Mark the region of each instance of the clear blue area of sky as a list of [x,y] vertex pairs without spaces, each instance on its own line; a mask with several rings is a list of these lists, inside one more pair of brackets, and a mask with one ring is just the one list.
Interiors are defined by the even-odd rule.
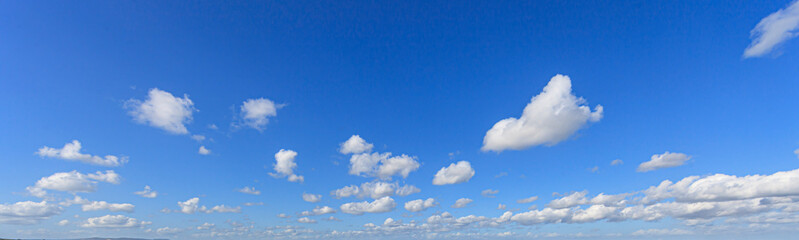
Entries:
[[[396,199],[400,204],[413,199],[433,197],[455,215],[499,216],[498,203],[525,210],[530,204],[516,204],[515,200],[537,195],[539,207],[555,197],[551,194],[587,190],[592,194],[629,192],[688,176],[721,173],[734,175],[765,174],[798,168],[799,161],[793,151],[799,147],[799,43],[789,41],[775,54],[762,58],[742,59],[742,52],[750,42],[749,32],[763,17],[786,5],[787,1],[522,1],[397,1],[393,2],[323,1],[249,2],[117,1],[1,1],[0,6],[0,113],[0,204],[36,199],[25,194],[25,187],[56,172],[114,170],[124,178],[120,185],[100,184],[98,192],[85,195],[88,199],[134,203],[137,211],[128,215],[153,222],[155,226],[192,226],[198,223],[253,220],[263,226],[286,224],[275,214],[300,212],[321,204],[336,207],[354,199],[338,200],[328,195],[331,190],[372,180],[347,174],[348,156],[337,153],[338,145],[355,133],[374,144],[377,151],[417,156],[422,167],[399,181],[420,187],[421,193]],[[571,76],[574,92],[591,106],[604,105],[606,116],[555,147],[539,146],[520,151],[480,152],[484,134],[497,120],[519,116],[526,105],[556,73]],[[196,153],[200,144],[186,137],[134,122],[123,106],[127,99],[143,99],[152,87],[180,96],[187,94],[198,109],[188,131],[213,139],[202,144],[213,151],[207,157]],[[74,139],[80,140],[85,154],[130,156],[130,163],[112,169],[34,155],[41,146],[59,147]],[[231,128],[245,99],[263,97],[285,105],[262,131]],[[159,213],[162,208],[177,209],[176,202],[199,196],[203,205],[239,205],[245,202],[265,202],[263,207],[246,207],[243,214],[188,215]],[[459,160],[469,160],[477,173],[468,183],[440,186],[430,184],[437,170]],[[306,177],[302,184],[269,177],[277,150],[290,149],[298,152],[296,172]],[[694,157],[684,166],[643,173],[634,171],[638,164],[666,151],[685,153]],[[336,214],[343,222],[320,222],[314,229],[352,229],[399,214],[395,212],[357,216]],[[72,208],[60,216],[46,221],[48,225],[76,214],[86,217],[106,215]],[[134,196],[146,184],[163,194],[154,200]],[[605,225],[597,224],[544,226],[572,232]],[[449,205],[461,197],[476,199],[471,208],[449,209]],[[317,204],[301,201],[301,193],[323,194],[323,201]],[[250,185],[263,192],[260,196],[244,195],[233,190]],[[500,190],[495,199],[479,196],[484,189]],[[652,222],[612,225],[622,231]],[[39,227],[0,225],[0,230],[31,229]],[[623,159],[624,165],[609,166],[613,159]]]

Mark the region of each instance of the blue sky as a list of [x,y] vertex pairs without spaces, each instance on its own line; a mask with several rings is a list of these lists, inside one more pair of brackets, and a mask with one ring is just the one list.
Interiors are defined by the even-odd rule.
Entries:
[[[506,239],[554,238],[623,239],[653,238],[746,239],[750,236],[779,239],[796,234],[799,206],[799,123],[799,80],[799,45],[794,38],[799,27],[799,2],[782,1],[561,2],[454,2],[442,1],[366,2],[125,2],[97,1],[50,2],[0,1],[0,111],[0,162],[5,170],[0,179],[0,238],[65,238],[98,236],[185,239],[357,238]],[[345,197],[332,192],[356,185],[361,193]],[[452,207],[462,197],[472,201],[463,208]],[[158,194],[136,194],[147,186]],[[535,196],[537,200],[521,204],[516,201]],[[301,214],[317,207],[322,214]],[[253,189],[260,194],[241,193],[242,188]],[[322,199],[303,199],[303,193]]]

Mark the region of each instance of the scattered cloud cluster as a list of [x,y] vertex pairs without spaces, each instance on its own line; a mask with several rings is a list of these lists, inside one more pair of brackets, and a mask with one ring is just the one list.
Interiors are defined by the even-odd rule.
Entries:
[[157,191],[152,190],[150,186],[148,185],[146,185],[142,191],[140,191],[134,192],[134,194],[147,198],[156,198],[158,195]]
[[128,158],[124,156],[120,157],[112,155],[107,155],[103,157],[86,154],[80,152],[82,147],[80,142],[76,139],[71,142],[65,144],[62,148],[58,149],[45,146],[39,149],[36,154],[43,157],[49,157],[82,162],[85,163],[102,166],[113,167],[120,166],[128,162]]
[[404,208],[408,211],[413,212],[419,212],[438,205],[434,198],[429,198],[427,199],[420,199],[414,200],[407,202],[404,204]]
[[297,155],[297,152],[291,150],[281,149],[275,154],[275,158],[276,162],[274,166],[275,173],[268,173],[272,176],[277,178],[286,177],[287,175],[289,182],[304,182],[304,177],[299,175],[294,174],[294,170],[297,166],[295,159]]
[[799,1],[795,0],[786,7],[775,12],[762,19],[751,31],[751,36],[752,42],[744,51],[743,58],[759,57],[768,54],[778,47],[786,41],[796,37],[799,29]]
[[533,97],[531,101],[524,109],[521,117],[504,119],[496,123],[486,134],[484,138],[482,150],[500,152],[504,150],[519,150],[533,146],[542,145],[552,146],[570,137],[578,130],[584,127],[587,123],[599,121],[603,115],[603,109],[602,105],[597,105],[593,111],[587,106],[583,104],[587,101],[572,94],[572,86],[570,77],[558,74],[551,79],[541,93]]
[[340,152],[345,154],[349,153],[353,154],[350,159],[350,167],[349,174],[353,175],[369,177],[377,177],[381,179],[391,179],[392,176],[398,175],[406,178],[413,171],[417,170],[420,166],[415,157],[403,154],[399,156],[392,156],[391,152],[383,153],[370,153],[373,145],[368,143],[357,135],[353,135],[346,141],[341,144]]
[[34,186],[27,187],[28,192],[33,196],[44,197],[46,193],[46,190],[51,190],[76,193],[74,192],[92,192],[96,191],[98,181],[99,182],[105,182],[115,184],[120,184],[121,177],[112,170],[108,170],[104,173],[99,171],[95,173],[83,174],[76,171],[66,172],[59,172],[47,177],[44,177],[37,181]]
[[442,185],[463,183],[466,182],[474,176],[475,172],[470,163],[466,161],[459,161],[459,162],[450,164],[448,167],[444,167],[439,170],[435,175],[432,183],[435,185]]
[[143,227],[152,224],[152,222],[146,221],[142,221],[122,215],[107,215],[99,217],[88,218],[85,223],[80,226],[90,228],[130,228]]
[[196,197],[190,199],[183,202],[179,202],[177,203],[180,209],[176,211],[186,214],[193,214],[197,212],[208,213],[215,213],[213,212],[222,213],[241,213],[241,207],[231,207],[224,205],[219,205],[209,208],[205,206],[200,206],[199,203],[200,199]]
[[302,198],[303,200],[307,202],[314,203],[321,201],[322,197],[322,196],[317,194],[313,194],[303,193]]
[[279,105],[268,99],[262,98],[256,99],[248,99],[241,104],[240,108],[242,121],[242,125],[261,131],[264,130],[269,121],[269,117],[273,117],[277,115],[277,110],[283,107],[283,105]]
[[407,185],[399,186],[397,182],[392,183],[379,181],[364,182],[360,186],[352,185],[346,186],[342,188],[331,191],[331,195],[338,199],[348,197],[357,197],[361,198],[368,197],[373,199],[377,199],[388,196],[391,196],[395,194],[399,196],[405,196],[420,192],[420,189],[412,185]]
[[129,114],[138,122],[142,124],[147,124],[154,127],[160,128],[170,133],[177,134],[188,134],[189,132],[185,125],[192,121],[192,115],[195,110],[193,102],[185,94],[183,98],[176,97],[168,92],[153,88],[148,93],[148,98],[144,101],[133,99],[127,101],[125,105],[129,110]]
[[371,202],[366,201],[360,202],[354,202],[342,204],[340,207],[341,211],[348,214],[357,215],[361,215],[365,213],[380,213],[387,212],[391,211],[395,209],[396,205],[395,201],[390,197],[386,196],[375,200]]
[[261,191],[257,190],[253,187],[244,187],[240,189],[237,189],[238,192],[247,194],[256,195],[260,195],[261,193]]
[[679,166],[683,165],[687,161],[692,157],[682,153],[671,153],[667,151],[662,154],[656,154],[651,157],[650,161],[644,162],[639,165],[637,169],[638,172],[646,172],[655,170],[663,168],[667,168]]

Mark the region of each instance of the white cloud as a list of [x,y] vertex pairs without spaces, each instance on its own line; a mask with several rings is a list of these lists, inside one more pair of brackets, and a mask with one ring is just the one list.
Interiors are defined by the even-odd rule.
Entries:
[[352,135],[348,140],[340,144],[340,148],[339,151],[343,154],[357,154],[365,152],[371,152],[372,148],[373,148],[373,144],[367,142],[362,138],[358,135]]
[[135,207],[133,204],[127,203],[109,203],[105,201],[89,201],[78,196],[75,196],[73,200],[69,200],[60,204],[67,206],[74,204],[80,204],[83,211],[100,211],[123,212],[133,212]]
[[496,123],[486,134],[484,138],[482,150],[500,152],[507,149],[518,150],[533,146],[542,145],[552,146],[566,139],[582,128],[589,122],[597,122],[602,118],[603,110],[602,105],[597,105],[593,113],[589,107],[583,104],[587,101],[572,94],[571,81],[568,76],[558,74],[552,78],[540,94],[532,98],[530,103],[525,108],[520,118],[507,118]]
[[522,199],[515,201],[518,203],[523,204],[530,203],[534,201],[538,200],[538,196],[533,196],[531,197]]
[[268,173],[272,176],[277,178],[281,177],[288,176],[288,180],[292,182],[303,182],[305,177],[298,175],[294,174],[294,170],[297,166],[295,159],[297,155],[297,152],[291,150],[281,149],[275,155],[276,162],[274,166],[275,173]]
[[128,228],[143,227],[152,223],[147,221],[142,221],[122,215],[105,215],[105,216],[90,218],[81,227],[94,228]]
[[36,154],[43,157],[50,157],[76,161],[95,165],[111,167],[120,166],[128,162],[128,158],[124,156],[123,157],[119,157],[112,155],[107,155],[104,157],[94,155],[79,153],[82,147],[80,142],[76,139],[71,142],[66,144],[60,149],[52,148],[45,146],[40,148]]
[[96,191],[96,186],[98,182],[106,182],[114,184],[119,184],[121,177],[112,170],[108,170],[104,173],[99,171],[93,174],[83,174],[76,171],[55,173],[49,177],[44,177],[37,181],[35,185],[27,188],[28,191],[33,195],[39,197],[43,197],[45,193],[44,189],[69,192],[92,192]]
[[497,208],[497,210],[504,210],[508,207],[504,204],[499,204]]
[[657,186],[653,186],[644,191],[645,196],[643,201],[649,202],[672,198],[679,202],[720,201],[741,200],[757,198],[770,197],[795,196],[799,195],[799,169],[777,172],[771,175],[750,175],[741,177],[722,174],[716,174],[704,177],[694,176],[684,178],[676,183],[666,180]]
[[637,236],[649,236],[670,235],[686,235],[693,234],[693,232],[688,230],[680,229],[642,229],[634,232],[630,235]]
[[262,98],[257,99],[249,99],[243,102],[240,108],[243,125],[253,128],[259,131],[263,131],[270,120],[267,118],[276,116],[276,111],[283,106],[281,105],[277,105],[272,101],[268,99]]
[[0,223],[7,224],[35,224],[43,220],[49,219],[51,217],[60,214],[63,210],[62,208],[54,204],[49,203],[45,201],[38,202],[26,201],[18,202],[12,204],[0,204]]
[[623,199],[629,194],[608,195],[601,193],[593,198],[589,199],[586,196],[589,191],[582,191],[580,192],[574,192],[570,194],[557,199],[552,200],[547,206],[554,209],[569,208],[580,205],[592,204],[595,205],[618,206],[626,203]]
[[620,159],[616,159],[614,160],[609,164],[612,166],[619,165],[623,164],[623,161]]
[[153,191],[149,185],[146,185],[144,189],[145,190],[134,192],[134,194],[147,198],[156,198],[158,194],[157,191]]
[[304,211],[299,215],[304,216],[315,216],[319,215],[336,213],[335,209],[332,208],[328,206],[323,206],[321,207],[317,206],[311,211]]
[[307,217],[304,217],[297,219],[297,222],[302,223],[317,223],[317,221],[309,218]]
[[241,207],[231,207],[224,205],[219,205],[215,206],[206,211],[206,213],[211,213],[215,212],[220,213],[240,213],[241,211]]
[[794,150],[794,154],[798,156],[796,157],[799,158],[799,149],[795,149],[797,150]]
[[255,195],[259,195],[262,193],[258,190],[257,190],[253,187],[243,187],[245,188],[237,189],[238,192],[248,194]]
[[223,205],[218,205],[211,208],[207,208],[206,206],[200,206],[199,203],[200,199],[196,197],[183,202],[176,202],[181,209],[177,211],[187,214],[192,214],[196,212],[211,213],[215,212],[220,213],[241,213],[241,207],[231,207]]
[[205,136],[197,134],[195,134],[191,136],[192,139],[198,142],[201,142],[205,140],[206,138]]
[[302,199],[307,202],[314,203],[321,201],[322,196],[313,194],[303,193],[302,195]]
[[469,203],[473,202],[473,200],[468,198],[461,198],[457,200],[456,200],[455,204],[450,207],[455,208],[461,208],[466,207]]
[[691,159],[691,156],[681,153],[671,153],[667,151],[662,154],[656,154],[652,156],[650,161],[644,162],[639,165],[637,169],[638,172],[646,172],[655,170],[663,168],[667,168],[679,166],[683,165],[686,161]]
[[196,227],[197,230],[207,230],[215,227],[215,224],[206,222]]
[[277,215],[277,217],[282,218],[291,218],[291,216],[284,213],[281,213]]
[[400,187],[395,191],[396,195],[401,196],[407,196],[412,194],[417,193],[421,191],[420,189],[412,185],[402,185],[404,186]]
[[363,153],[354,155],[350,158],[350,169],[349,174],[353,175],[366,176],[370,177],[375,176],[384,179],[389,179],[395,175],[399,175],[406,179],[409,173],[418,169],[421,165],[416,161],[416,157],[412,157],[404,154],[399,156],[391,156],[391,153]]
[[155,232],[158,234],[163,235],[174,234],[179,233],[184,231],[185,230],[180,228],[166,227],[161,227],[163,228],[158,228]]
[[499,190],[488,189],[481,191],[481,195],[485,197],[493,198],[495,197],[494,195],[500,192],[499,191]]
[[786,41],[797,36],[797,29],[799,29],[799,1],[794,1],[785,8],[771,14],[760,21],[750,33],[753,42],[745,49],[743,56],[745,58],[762,56],[770,52]]
[[195,197],[188,200],[184,202],[179,202],[177,203],[180,208],[180,212],[187,214],[192,214],[198,211],[198,210],[207,210],[203,205],[202,209],[199,205],[199,203],[200,199]]
[[391,197],[383,197],[372,202],[366,202],[368,201],[346,203],[340,206],[342,212],[355,215],[361,215],[364,213],[379,213],[392,211],[396,207],[396,203],[394,201]]
[[199,150],[198,151],[199,154],[203,155],[207,155],[211,153],[211,151],[203,146],[200,146]]
[[475,172],[468,161],[459,161],[459,162],[450,164],[448,167],[442,167],[435,175],[433,180],[433,184],[437,185],[456,184],[466,182],[474,176]]
[[399,196],[406,196],[411,194],[420,192],[421,190],[412,185],[405,185],[400,187],[398,183],[393,183],[377,181],[367,182],[361,184],[360,187],[353,185],[346,186],[342,188],[331,191],[331,195],[337,198],[349,197],[353,196],[361,198],[368,197],[375,199],[378,199],[387,196],[391,196],[395,194]]
[[58,224],[60,226],[64,226],[69,224],[69,220],[64,219],[64,220],[59,221]]
[[195,110],[193,106],[193,102],[185,94],[183,98],[177,98],[168,92],[154,88],[149,91],[147,100],[143,101],[132,99],[126,102],[126,108],[130,109],[129,114],[133,116],[134,120],[142,124],[148,124],[154,127],[160,128],[174,134],[188,134],[185,124],[192,122],[192,115]]
[[405,203],[404,208],[408,211],[413,212],[417,212],[425,210],[428,208],[433,207],[438,205],[434,198],[429,198],[424,200],[422,199],[413,200]]

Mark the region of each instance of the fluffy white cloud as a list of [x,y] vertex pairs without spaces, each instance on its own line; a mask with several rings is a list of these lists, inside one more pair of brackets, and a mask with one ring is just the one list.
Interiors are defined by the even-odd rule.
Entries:
[[183,98],[177,98],[168,92],[153,88],[148,92],[148,98],[144,101],[133,99],[126,101],[126,108],[130,109],[129,114],[133,116],[134,120],[142,124],[148,124],[154,127],[160,128],[174,134],[186,134],[189,132],[184,125],[192,121],[192,115],[195,110],[193,106],[193,102],[185,94]]
[[322,196],[313,194],[303,193],[302,195],[302,199],[307,202],[315,203],[321,201]]
[[43,220],[49,219],[51,217],[59,214],[64,210],[57,205],[49,203],[46,201],[37,202],[27,201],[17,202],[13,204],[0,204],[0,223],[7,224],[35,224]]
[[222,213],[241,213],[241,207],[230,207],[223,205],[218,205],[211,208],[207,208],[206,206],[200,206],[199,203],[200,199],[196,197],[183,202],[176,202],[181,209],[177,211],[187,214],[192,214],[196,212],[211,213],[215,212]]
[[204,146],[200,146],[199,150],[198,151],[199,154],[204,155],[209,155],[211,152],[212,151],[208,149]]
[[358,135],[352,135],[348,140],[340,144],[340,148],[339,151],[343,154],[357,154],[365,152],[371,152],[372,148],[373,148],[373,144],[367,142],[362,138]]
[[461,198],[457,200],[456,200],[455,204],[450,207],[455,208],[461,208],[466,207],[469,203],[473,202],[473,200],[468,198]]
[[790,5],[771,14],[760,21],[751,32],[752,43],[745,49],[743,56],[745,58],[762,56],[770,52],[776,47],[788,40],[797,36],[797,29],[799,29],[799,1],[793,1]]
[[96,186],[98,182],[106,182],[114,184],[119,184],[121,177],[112,170],[108,170],[104,173],[99,171],[93,174],[83,174],[76,171],[66,172],[59,172],[47,177],[44,177],[37,181],[35,185],[27,188],[28,191],[33,195],[39,197],[43,197],[45,193],[44,189],[69,192],[92,192],[96,191]]
[[262,193],[258,190],[257,190],[253,187],[243,187],[245,188],[237,189],[238,192],[248,194],[255,195],[259,195]]
[[58,224],[60,226],[65,226],[69,224],[69,220],[64,219],[64,220],[59,221]]
[[570,194],[560,198],[552,200],[547,206],[554,209],[569,208],[580,205],[592,204],[594,205],[617,206],[621,205],[626,204],[625,197],[630,194],[607,195],[602,193],[590,199],[586,198],[588,191],[582,191],[580,192],[574,192]]
[[531,197],[530,197],[518,200],[515,202],[522,204],[530,203],[534,201],[538,200],[538,196],[533,196]]
[[277,105],[272,101],[268,99],[262,98],[257,99],[249,99],[243,102],[240,108],[243,125],[253,128],[262,132],[270,120],[267,118],[276,116],[276,111],[283,106],[281,105]]
[[645,196],[643,201],[649,202],[672,198],[679,202],[720,201],[740,200],[767,197],[799,196],[799,169],[777,172],[771,175],[750,175],[741,177],[722,174],[716,174],[704,177],[694,176],[684,178],[676,183],[666,180],[657,186],[653,186],[644,191]]
[[794,150],[794,154],[798,156],[796,157],[799,158],[799,149],[795,149],[797,150]]
[[143,227],[152,223],[147,221],[142,221],[122,215],[105,215],[105,216],[90,218],[81,227],[94,228],[126,228]]
[[291,218],[291,216],[287,214],[283,213],[281,213],[277,215],[277,217],[282,218]]
[[395,191],[396,195],[401,196],[407,196],[412,194],[417,193],[421,191],[420,189],[412,185],[404,185],[400,187]]
[[425,210],[428,208],[438,205],[434,198],[429,198],[427,199],[420,199],[414,200],[407,202],[404,204],[404,208],[408,211],[413,212],[417,212]]
[[50,157],[82,162],[95,165],[111,167],[120,166],[128,162],[128,157],[119,157],[112,155],[107,155],[103,157],[87,154],[79,153],[82,147],[80,142],[76,139],[71,142],[65,144],[62,148],[58,149],[45,146],[39,149],[36,154],[43,157]]
[[328,206],[324,206],[320,207],[318,206],[313,209],[314,210],[308,211],[304,211],[299,215],[304,216],[314,216],[326,214],[331,214],[336,212],[335,209],[332,208]]
[[378,181],[362,183],[359,187],[355,185],[351,185],[332,191],[331,194],[336,198],[340,198],[353,196],[361,198],[366,197],[377,199],[395,194],[399,196],[406,196],[411,194],[420,192],[421,190],[412,185],[405,185],[400,187],[398,183],[393,183]]
[[500,210],[504,210],[508,207],[504,204],[498,204],[498,205],[497,209]]
[[307,217],[304,217],[297,219],[297,222],[302,223],[317,223],[317,221],[309,218]]
[[192,139],[198,142],[201,142],[205,140],[207,138],[203,135],[195,134],[191,136]]
[[472,177],[474,176],[475,172],[468,161],[458,161],[460,162],[450,164],[448,167],[444,167],[439,170],[435,175],[433,180],[433,184],[437,185],[456,184],[466,182]]
[[383,197],[370,202],[365,201],[361,202],[356,202],[341,204],[340,208],[342,212],[355,215],[361,215],[364,213],[379,213],[392,211],[396,206],[395,201],[390,197]]
[[384,179],[389,179],[395,175],[401,175],[404,179],[408,176],[410,172],[417,170],[421,165],[416,161],[416,157],[412,157],[404,154],[399,156],[391,156],[391,153],[360,153],[352,156],[350,160],[350,167],[349,174],[370,177],[375,176]]
[[681,153],[671,153],[667,151],[662,154],[656,154],[652,156],[650,161],[644,162],[639,165],[637,169],[638,172],[646,172],[664,168],[674,167],[683,165],[686,161],[691,159],[691,157],[685,154]]
[[60,204],[64,206],[69,206],[73,204],[78,204],[82,205],[82,211],[101,211],[124,212],[133,212],[135,206],[131,204],[127,203],[109,203],[105,201],[90,201],[82,198],[76,195],[72,200],[68,200],[61,203]]
[[481,191],[481,195],[485,197],[493,198],[495,197],[494,195],[500,192],[499,191],[499,190],[488,189]]
[[623,164],[623,161],[620,159],[616,159],[614,160],[609,164],[612,166],[619,165]]
[[157,191],[153,191],[149,185],[146,185],[144,189],[145,190],[134,192],[134,194],[147,198],[153,198],[157,197],[158,194]]
[[180,228],[166,227],[161,227],[163,228],[159,228],[154,231],[158,234],[163,235],[174,234],[179,233],[184,231],[185,230]]
[[215,224],[206,222],[207,223],[203,223],[203,224],[196,227],[197,230],[207,230],[215,227]]
[[95,201],[88,204],[82,205],[82,211],[98,211],[105,210],[113,212],[133,212],[135,206],[131,204],[127,203],[110,203],[103,201]]
[[295,159],[297,155],[297,152],[290,150],[282,149],[277,153],[275,155],[276,162],[274,166],[275,173],[268,173],[272,176],[277,178],[281,177],[288,176],[288,180],[292,182],[303,182],[305,177],[298,175],[294,174],[294,170],[297,166]]
[[486,134],[484,138],[482,150],[500,152],[507,149],[518,150],[537,145],[544,145],[551,146],[565,140],[589,122],[597,122],[602,118],[603,107],[598,104],[593,112],[588,106],[582,105],[587,101],[572,94],[571,81],[568,76],[558,74],[552,78],[540,94],[532,98],[530,103],[525,107],[521,117],[517,119],[512,117],[497,122]]

